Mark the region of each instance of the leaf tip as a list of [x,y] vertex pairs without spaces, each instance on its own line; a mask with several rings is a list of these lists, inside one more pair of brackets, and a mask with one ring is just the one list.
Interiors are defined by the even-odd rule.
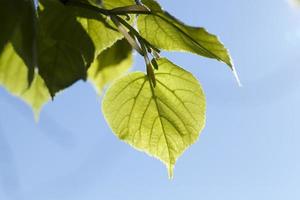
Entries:
[[41,109],[33,109],[33,113],[35,122],[38,123],[39,122]]
[[168,176],[170,180],[173,180],[174,176],[174,165],[172,164],[167,164]]

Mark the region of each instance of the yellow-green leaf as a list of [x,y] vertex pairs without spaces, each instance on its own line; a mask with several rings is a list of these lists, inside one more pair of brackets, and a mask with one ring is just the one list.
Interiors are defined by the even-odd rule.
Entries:
[[159,159],[166,165],[171,178],[173,175],[173,169],[176,161],[183,152],[198,139],[199,135],[205,124],[205,112],[206,106],[204,93],[197,79],[190,73],[175,65],[166,59],[162,58],[157,60],[159,67],[155,74],[157,84],[154,89],[151,84],[147,75],[141,72],[135,72],[116,81],[108,90],[104,98],[102,107],[106,119],[113,131],[119,138],[137,149],[147,153]]
[[[113,45],[119,39],[123,38],[123,36],[118,30],[116,26],[112,22],[109,17],[105,16],[94,10],[87,9],[73,6],[65,6],[68,10],[73,12],[76,16],[77,19],[81,24],[85,30],[93,41],[95,48],[95,56],[99,55],[103,50]],[[78,1],[85,4],[92,5],[100,7],[101,6],[107,9],[111,9],[115,8],[134,4],[134,0],[121,0],[116,1],[108,0],[101,1],[97,0],[87,0],[83,1]],[[129,23],[133,23],[133,19],[131,19]]]
[[122,38],[124,36],[120,33],[119,33],[117,29],[113,23],[107,18],[106,18],[99,14],[89,12],[91,13],[86,13],[85,18],[84,16],[78,17],[77,16],[77,20],[80,22],[82,26],[89,35],[93,42],[95,47],[95,55],[99,55],[102,51],[111,46],[118,40]]
[[210,58],[216,59],[225,63],[233,70],[233,64],[230,56],[228,51],[215,35],[208,33],[204,28],[194,27],[186,25],[180,21],[163,10],[157,2],[153,0],[142,0],[143,3],[152,11],[153,15],[140,15],[138,19],[138,27],[140,32],[142,36],[155,46],[162,49],[173,51],[184,51],[192,53]]
[[111,47],[103,51],[95,60],[92,64],[88,71],[88,78],[93,84],[99,94],[101,94],[104,86],[108,83],[112,81],[117,78],[124,73],[131,67],[133,63],[132,48],[125,39],[123,39],[118,41]]
[[15,51],[11,43],[8,43],[4,48],[2,53],[0,56],[0,85],[4,87],[12,94],[22,99],[29,105],[30,105],[34,112],[36,120],[43,105],[50,99],[50,95],[46,86],[42,78],[41,78],[36,72],[32,83],[29,88],[29,86],[27,78],[28,70],[24,62],[21,58]]
[[0,35],[0,54],[6,44],[10,41],[13,45],[16,51],[20,56],[22,58],[28,69],[28,80],[31,84],[34,74],[34,69],[36,66],[36,11],[34,7],[34,0],[29,0],[25,1],[23,0],[1,0],[0,5],[0,22],[1,26]]
[[103,7],[107,9],[112,9],[117,7],[121,7],[130,5],[134,5],[135,3],[135,1],[133,0],[75,0],[77,1],[90,4],[93,5],[100,6],[98,7]]
[[[79,18],[79,20],[85,28],[88,33],[93,40],[97,50],[96,54],[97,56],[100,52],[108,47],[112,46],[116,41],[121,39],[123,36],[109,18],[105,17],[100,14],[95,14],[90,13],[90,16],[87,18]],[[131,5],[135,4],[134,0],[103,0],[101,4],[104,8],[109,9]],[[132,24],[134,16],[132,14],[129,23]]]
[[70,86],[77,81],[81,79],[86,80],[86,73],[91,64],[94,60],[94,57],[99,55],[103,50],[113,45],[115,42],[123,37],[118,31],[111,21],[106,17],[95,11],[83,8],[65,5],[58,1],[48,0],[40,0],[39,25],[39,54],[38,61],[39,73],[43,78],[52,96],[57,92]]
[[127,6],[131,5],[135,5],[135,1],[133,0],[103,0],[103,6],[108,9],[111,9],[119,7]]

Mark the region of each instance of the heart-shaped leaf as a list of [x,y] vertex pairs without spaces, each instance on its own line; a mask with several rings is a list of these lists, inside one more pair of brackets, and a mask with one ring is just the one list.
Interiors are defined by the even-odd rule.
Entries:
[[156,86],[154,88],[147,75],[141,72],[135,72],[116,81],[108,90],[103,100],[103,111],[106,119],[113,131],[119,138],[137,149],[147,153],[161,160],[167,167],[170,177],[173,177],[173,169],[176,161],[181,154],[191,145],[196,141],[205,123],[205,96],[198,81],[190,73],[175,65],[166,59],[162,58],[157,61],[159,68],[155,73],[156,81]]

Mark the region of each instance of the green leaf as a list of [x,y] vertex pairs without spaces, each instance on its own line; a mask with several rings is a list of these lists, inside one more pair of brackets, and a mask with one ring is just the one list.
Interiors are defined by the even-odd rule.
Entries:
[[131,5],[135,5],[135,1],[133,0],[76,0],[79,1],[86,3],[89,3],[93,5],[98,5],[103,7],[107,9],[111,9],[119,7],[127,6]]
[[86,71],[94,59],[95,49],[93,42],[90,37],[82,26],[77,20],[78,13],[78,9],[71,7],[65,6],[58,1],[48,0],[40,0],[41,5],[39,12],[39,29],[38,42],[39,46],[38,57],[38,63],[39,73],[45,81],[46,84],[52,97],[59,91],[64,89],[70,86],[80,79],[86,80]]
[[82,56],[79,51],[63,41],[52,41],[48,40],[48,42],[43,42],[39,49],[38,61],[39,65],[39,74],[41,75],[45,82],[52,97],[59,91],[66,88],[70,86],[77,81],[81,79],[86,79],[86,71],[87,69]]
[[0,4],[0,21],[1,25],[0,44],[0,53],[3,48],[7,42],[11,41],[16,51],[24,61],[29,71],[28,76],[28,80],[30,84],[32,82],[37,60],[36,59],[36,12],[34,6],[34,2],[31,0],[26,1],[22,0],[3,0]]
[[35,75],[32,83],[28,89],[24,92],[22,93],[21,98],[29,105],[30,105],[33,110],[36,121],[38,121],[40,113],[41,110],[45,103],[49,101],[51,97],[43,79],[42,78],[38,73],[35,73]]
[[205,97],[200,85],[196,79],[192,74],[175,65],[166,59],[162,58],[157,60],[159,67],[155,74],[157,84],[155,89],[149,81],[148,76],[141,72],[135,72],[116,81],[109,89],[104,97],[102,106],[105,117],[113,131],[119,138],[139,150],[147,153],[161,160],[167,167],[170,177],[173,177],[173,169],[176,161],[183,152],[198,139],[199,135],[205,124]]
[[1,26],[0,43],[0,52],[1,52],[5,45],[9,40],[14,31],[16,25],[19,19],[19,15],[16,13],[20,13],[21,9],[22,11],[21,4],[19,4],[18,0],[1,0],[0,3],[0,22]]
[[88,71],[88,77],[95,87],[98,93],[101,94],[103,89],[105,85],[114,80],[127,71],[133,65],[132,48],[125,39],[118,41],[111,47],[103,51],[95,60],[92,64]]
[[39,72],[45,81],[52,96],[57,92],[66,88],[81,79],[86,80],[86,70],[87,71],[94,59],[94,57],[99,55],[102,51],[111,46],[118,40],[123,37],[109,19],[92,10],[70,6],[66,6],[58,1],[48,0],[41,0],[40,18],[39,47]]
[[32,83],[29,88],[29,86],[27,78],[28,74],[28,69],[24,62],[21,58],[15,51],[12,44],[8,43],[4,48],[2,53],[0,56],[0,85],[4,86],[10,93],[21,98],[29,105],[30,105],[34,112],[36,120],[38,118],[39,112],[44,104],[50,99],[50,95],[46,86],[42,78],[41,78],[36,72]]
[[79,22],[80,22],[82,26],[89,35],[93,42],[95,47],[95,55],[99,55],[102,51],[111,46],[118,40],[120,40],[124,36],[120,33],[119,33],[117,29],[113,23],[109,20],[103,16],[99,14],[91,12],[90,12],[88,13],[87,13],[83,16],[77,18]]
[[39,13],[39,34],[40,40],[54,40],[58,42],[62,42],[66,43],[73,48],[78,50],[82,55],[87,66],[89,66],[94,59],[95,51],[95,47],[89,35],[79,22],[78,23],[77,17],[81,15],[85,15],[88,11],[76,7],[66,6],[58,1],[48,0],[40,0],[39,2],[43,5],[43,9]]
[[193,27],[186,25],[163,10],[157,2],[153,0],[142,0],[143,3],[152,11],[153,15],[140,15],[138,19],[138,27],[140,32],[142,36],[155,46],[162,49],[173,51],[184,51],[196,54],[202,56],[216,59],[225,63],[233,70],[233,64],[228,51],[215,35],[210,34],[203,28]]
[[[77,19],[92,39],[96,49],[95,54],[96,56],[100,54],[103,50],[113,45],[117,41],[124,37],[118,30],[117,28],[108,17],[101,14],[96,11],[83,8],[82,9],[77,7],[68,6],[69,9],[76,11]],[[107,0],[99,4],[103,6],[102,7],[109,9],[111,9],[134,4],[134,0],[129,0],[117,1]],[[93,5],[98,5],[100,1],[96,0],[88,1],[85,0],[84,4],[89,4],[89,1]],[[132,19],[128,22],[133,24],[133,16],[131,16]]]
[[[92,17],[89,17],[86,22],[83,21],[87,20],[82,18],[80,20],[83,25],[93,40],[96,45],[100,45],[100,46],[96,48],[99,50],[96,55],[99,55],[100,52],[108,47],[110,47],[118,40],[122,39],[123,35],[119,32],[117,28],[112,22],[110,19],[98,14],[97,17],[93,18],[96,20],[91,20]],[[112,9],[125,6],[134,5],[136,1],[132,0],[103,0],[102,2],[102,6],[107,9]],[[134,17],[135,16],[131,15],[131,19],[128,23],[132,24],[134,20],[133,21]]]
[[131,5],[135,5],[135,1],[133,0],[103,0],[103,6],[108,9],[111,9],[119,7],[127,6]]

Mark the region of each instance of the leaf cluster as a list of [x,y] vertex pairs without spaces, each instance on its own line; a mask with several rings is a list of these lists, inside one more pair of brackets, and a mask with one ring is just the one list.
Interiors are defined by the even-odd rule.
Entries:
[[[41,0],[36,4],[34,0],[1,0],[0,5],[0,84],[12,94],[22,99],[31,106],[37,119],[43,105],[58,94],[80,80],[87,80],[95,86],[97,92],[100,96],[106,84],[111,83],[103,99],[102,109],[107,122],[116,136],[130,145],[159,159],[167,166],[169,176],[173,177],[173,169],[177,159],[187,148],[197,140],[205,124],[205,96],[200,84],[193,75],[160,55],[161,50],[172,51],[189,52],[200,56],[214,59],[224,63],[235,73],[235,69],[228,51],[216,36],[210,33],[203,28],[189,26],[180,21],[162,9],[158,2],[151,0],[136,1],[132,0]],[[145,72],[136,72],[123,76],[133,64],[133,49],[145,59]]]

